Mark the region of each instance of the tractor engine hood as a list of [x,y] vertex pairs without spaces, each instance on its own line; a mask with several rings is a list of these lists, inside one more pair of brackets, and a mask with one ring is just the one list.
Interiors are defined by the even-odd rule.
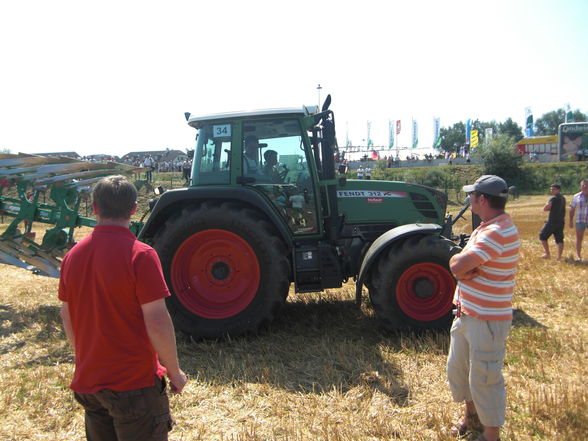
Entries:
[[346,223],[389,223],[400,225],[411,223],[435,223],[442,225],[444,221],[447,203],[447,196],[443,193],[432,188],[416,184],[409,184],[404,182],[369,180],[347,180],[345,186],[337,186],[337,196],[339,212],[344,215]]

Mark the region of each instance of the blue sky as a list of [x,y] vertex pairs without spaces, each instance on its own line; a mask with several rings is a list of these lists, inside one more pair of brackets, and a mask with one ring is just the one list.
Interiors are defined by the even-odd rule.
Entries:
[[205,114],[225,111],[308,105],[318,102],[317,84],[322,84],[321,100],[330,92],[337,120],[339,143],[344,144],[347,128],[353,144],[361,144],[367,133],[367,120],[372,121],[371,134],[375,144],[388,144],[388,120],[402,119],[401,146],[410,144],[410,119],[419,121],[419,147],[432,143],[433,117],[440,117],[442,127],[468,118],[501,121],[510,116],[522,126],[525,107],[530,107],[536,117],[567,104],[588,112],[588,31],[588,1],[404,1],[322,2],[228,1],[206,2],[184,1],[33,1],[0,3],[0,148],[18,152],[76,151],[81,154],[104,153],[121,155],[134,150],[193,147],[194,131],[185,124],[183,113]]

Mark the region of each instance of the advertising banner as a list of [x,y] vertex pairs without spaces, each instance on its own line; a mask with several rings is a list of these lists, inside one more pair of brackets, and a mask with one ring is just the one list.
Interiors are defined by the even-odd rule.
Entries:
[[558,131],[558,148],[560,160],[564,161],[568,160],[577,161],[583,161],[588,160],[588,122],[581,123],[577,122],[569,123],[560,124]]
[[470,147],[473,148],[477,147],[479,142],[478,137],[478,130],[471,130],[471,134]]

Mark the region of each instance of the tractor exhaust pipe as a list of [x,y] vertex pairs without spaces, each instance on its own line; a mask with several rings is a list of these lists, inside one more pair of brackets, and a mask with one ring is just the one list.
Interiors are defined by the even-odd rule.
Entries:
[[[339,214],[338,209],[335,161],[334,157],[337,150],[338,150],[336,138],[334,115],[332,111],[326,110],[324,105],[323,111],[317,115],[321,128],[322,135],[321,144],[321,160],[322,179],[328,182],[326,188],[328,204],[328,208],[330,215],[325,221],[325,229],[328,237],[331,241],[335,241],[338,237],[339,229]],[[330,103],[330,95],[326,98]]]

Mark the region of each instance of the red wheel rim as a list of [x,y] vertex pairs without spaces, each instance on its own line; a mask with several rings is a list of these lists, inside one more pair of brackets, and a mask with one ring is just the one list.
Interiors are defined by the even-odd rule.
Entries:
[[403,272],[396,285],[396,297],[398,305],[405,314],[411,318],[421,321],[431,321],[441,318],[450,310],[456,283],[454,278],[446,268],[440,265],[428,262],[413,265]]
[[171,265],[171,281],[175,295],[184,306],[192,312],[204,318],[219,319],[233,316],[244,310],[255,297],[260,283],[260,270],[257,256],[249,244],[241,237],[229,231],[217,229],[210,229],[196,233],[185,240],[176,252]]

